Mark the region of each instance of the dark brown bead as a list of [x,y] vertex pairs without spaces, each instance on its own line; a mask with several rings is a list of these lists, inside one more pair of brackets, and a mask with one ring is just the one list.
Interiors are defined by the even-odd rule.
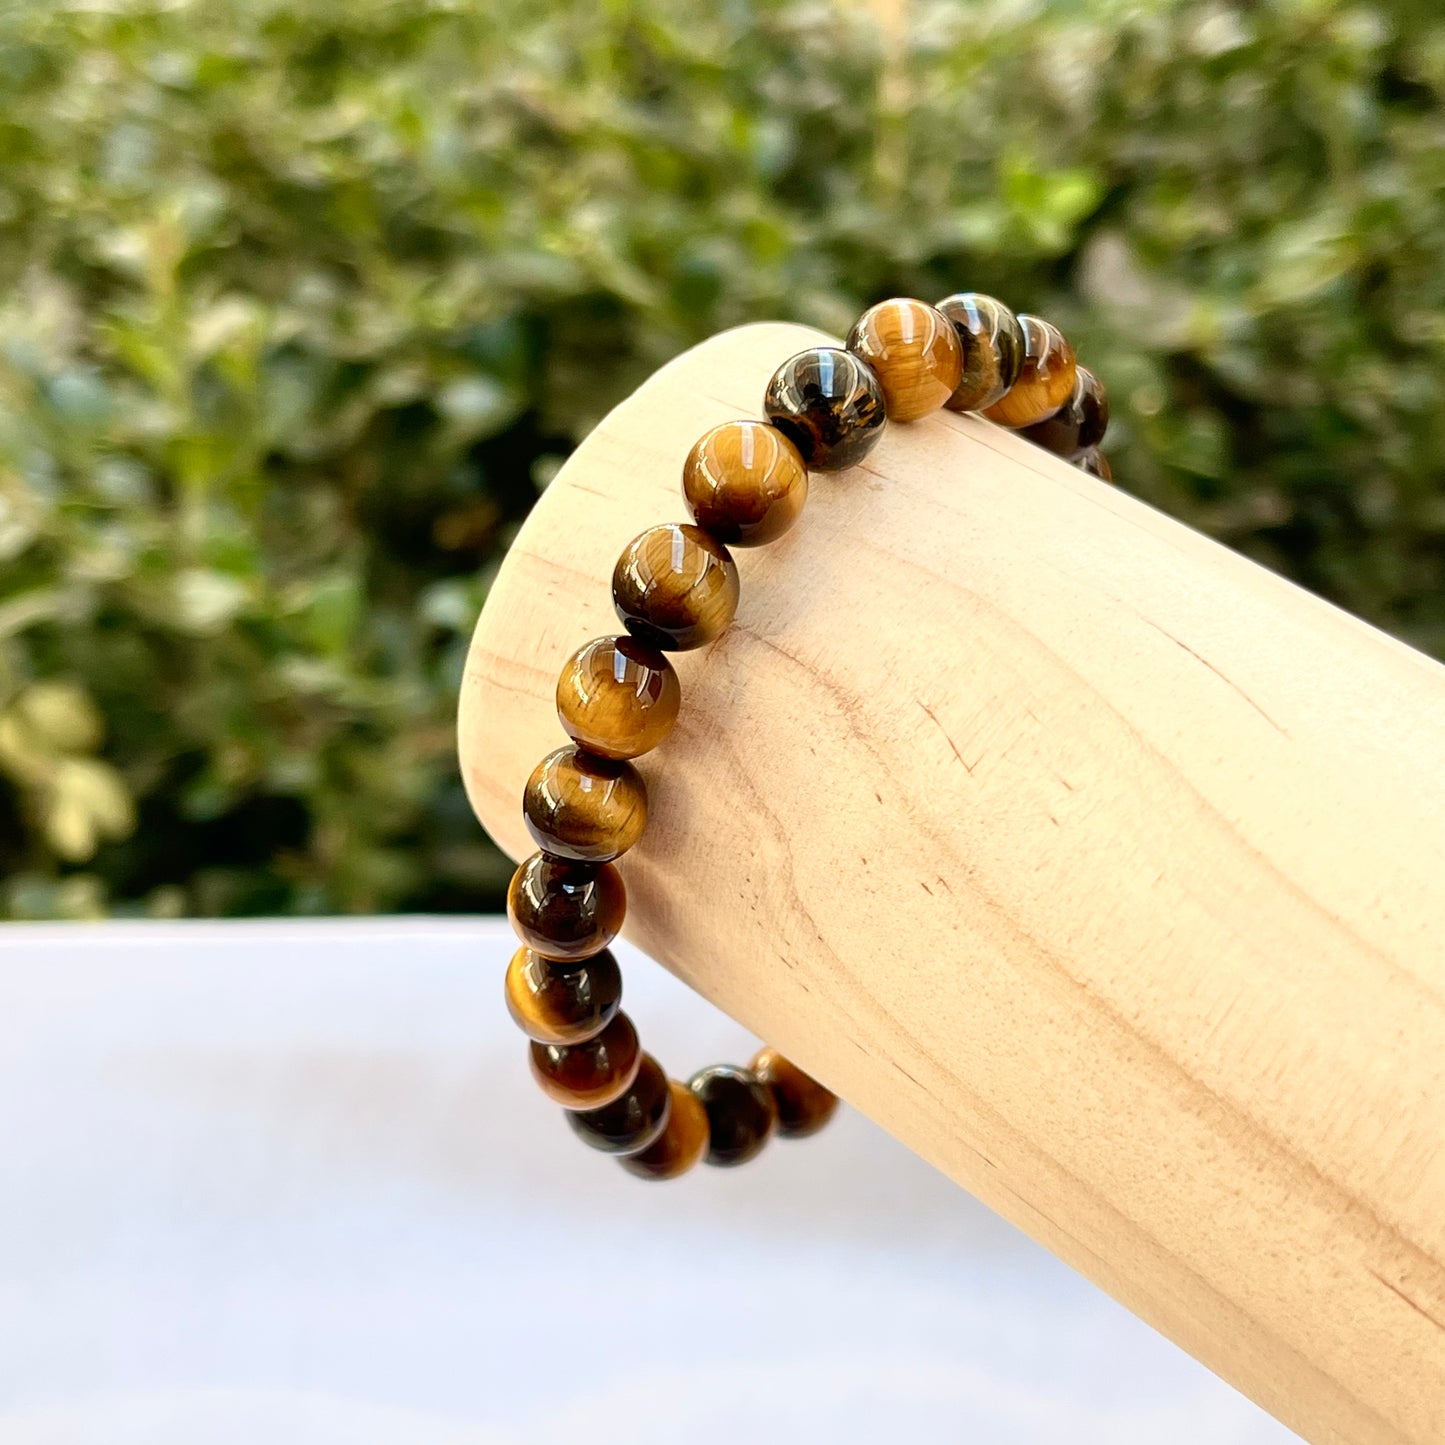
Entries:
[[1111,465],[1103,452],[1096,449],[1083,453],[1074,460],[1074,464],[1081,470],[1106,481],[1113,482],[1113,475]]
[[1056,455],[1071,460],[1096,447],[1105,435],[1109,418],[1109,402],[1104,386],[1090,370],[1079,365],[1076,369],[1074,389],[1068,401],[1057,411],[1042,421],[1023,429],[1022,435]]
[[628,762],[595,757],[570,744],[551,753],[536,766],[524,790],[523,809],[528,829],[540,849],[551,856],[583,862],[605,862],[616,858],[636,843],[644,831],[647,815],[647,789],[641,776]]
[[556,695],[558,715],[567,733],[589,752],[611,759],[635,758],[661,743],[675,725],[682,695],[676,673],[664,655],[629,638],[602,637],[587,643],[565,664],[559,676]]
[[888,419],[903,422],[919,419],[943,406],[958,387],[962,373],[963,358],[960,341],[950,321],[937,310],[916,299],[896,298],[873,305],[857,320],[847,339],[848,348],[871,368],[882,387]]
[[612,953],[605,949],[577,965],[545,958],[526,946],[515,951],[506,972],[504,989],[507,1006],[512,1018],[531,1040],[549,1044],[575,1044],[595,1036],[614,1019],[620,1005],[623,981]]
[[828,1122],[836,1111],[838,1098],[774,1049],[765,1047],[752,1060],[748,1070],[771,1091],[777,1111],[779,1132],[783,1137],[798,1138],[814,1134]]
[[584,960],[605,948],[617,934],[625,915],[626,893],[621,877],[611,864],[592,865],[559,860],[538,852],[519,865],[508,889],[508,914],[521,941],[543,957],[566,961]]
[[692,447],[683,467],[683,493],[696,523],[718,540],[729,545],[750,546],[765,544],[784,534],[801,514],[808,492],[807,470],[795,446],[777,428],[754,420],[738,420],[713,427]]
[[702,1103],[707,1115],[710,1141],[706,1162],[713,1166],[728,1167],[744,1164],[757,1155],[768,1141],[777,1122],[777,1109],[771,1091],[748,1071],[731,1065],[714,1065],[699,1071],[689,1082],[689,1087]]
[[615,1155],[627,1155],[641,1152],[655,1143],[665,1128],[670,1112],[671,1094],[666,1074],[651,1055],[644,1053],[634,1083],[621,1097],[600,1109],[567,1113],[566,1118],[573,1131],[592,1148]]
[[983,412],[989,419],[1006,427],[1023,428],[1043,420],[1058,410],[1072,395],[1076,373],[1076,361],[1072,347],[1056,327],[1039,317],[1025,314],[1018,317],[1024,340],[1023,359],[1017,379],[1007,393]]
[[696,525],[671,523],[652,527],[632,540],[623,551],[613,572],[612,589],[615,610],[630,634],[646,646],[663,650],[691,650],[716,640],[732,620],[738,603],[739,583],[736,566],[724,546]]
[[698,1098],[685,1084],[672,1079],[669,1083],[670,1104],[667,1122],[657,1140],[646,1149],[619,1161],[626,1170],[641,1179],[665,1180],[677,1177],[691,1169],[706,1153],[709,1140],[707,1114]]
[[990,406],[1004,396],[1017,379],[1023,359],[1024,338],[1018,319],[1010,309],[991,296],[970,292],[951,295],[938,303],[937,309],[952,322],[962,347],[963,363],[960,382],[946,405],[954,411],[978,411]]
[[884,395],[877,377],[865,363],[844,349],[820,347],[807,349],[784,362],[769,381],[764,398],[764,410],[770,422],[791,439],[809,468],[817,470],[843,470],[860,462],[880,439],[886,418]]
[[529,1050],[532,1071],[539,1085],[552,1100],[568,1110],[596,1110],[614,1102],[630,1089],[640,1069],[641,1050],[635,1029],[626,1013],[618,1013],[602,1032],[587,1041],[573,1045],[530,1043]]

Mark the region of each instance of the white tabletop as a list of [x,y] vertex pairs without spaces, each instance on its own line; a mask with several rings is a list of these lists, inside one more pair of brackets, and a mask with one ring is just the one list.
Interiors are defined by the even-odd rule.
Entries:
[[[532,1085],[499,991],[510,938],[500,920],[11,926],[0,963],[0,1442],[75,1445],[780,1445],[932,1441],[952,1445],[1279,1445],[1297,1438],[872,1126],[851,1112],[806,1144],[780,1142],[742,1171],[699,1170],[671,1186],[644,1185],[578,1143]],[[747,1056],[752,1040],[657,968],[623,948],[630,1013],[673,1072]]]

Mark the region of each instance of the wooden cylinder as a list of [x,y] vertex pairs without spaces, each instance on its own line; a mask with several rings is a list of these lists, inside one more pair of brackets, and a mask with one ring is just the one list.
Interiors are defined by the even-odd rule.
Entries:
[[[814,478],[802,521],[780,542],[737,554],[743,594],[735,626],[714,646],[678,657],[683,715],[669,742],[640,761],[652,796],[648,836],[623,860],[633,941],[1317,1445],[1438,1445],[1445,1436],[1445,668],[987,421],[941,413],[888,434],[861,468]],[[722,334],[666,366],[600,424],[541,498],[502,567],[476,632],[462,697],[459,741],[467,789],[482,823],[514,857],[531,851],[518,802],[533,763],[562,740],[552,703],[559,664],[586,639],[615,630],[608,579],[619,548],[649,523],[682,519],[681,461],[701,431],[733,416],[755,416],[770,372],[817,333],[771,323]],[[697,1066],[648,1039],[674,1073]]]

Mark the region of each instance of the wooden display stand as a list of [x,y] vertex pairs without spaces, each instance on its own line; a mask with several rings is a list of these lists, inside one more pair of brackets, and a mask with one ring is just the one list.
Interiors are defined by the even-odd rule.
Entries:
[[[621,865],[630,893],[627,937],[1317,1445],[1439,1445],[1445,1438],[1445,667],[984,420],[943,414],[890,430],[862,468],[815,478],[802,521],[773,547],[738,552],[743,594],[735,626],[712,648],[678,656],[684,714],[670,741],[640,762],[653,793],[650,831]],[[617,551],[645,525],[682,518],[680,461],[704,428],[757,411],[768,375],[818,333],[771,323],[722,334],[668,365],[596,428],[538,503],[501,570],[475,634],[460,711],[465,782],[481,823],[515,857],[531,851],[518,800],[533,763],[564,740],[552,704],[559,664],[587,638],[616,630],[608,583]],[[683,1076],[703,1060],[673,1059],[640,1019],[647,1045]]]

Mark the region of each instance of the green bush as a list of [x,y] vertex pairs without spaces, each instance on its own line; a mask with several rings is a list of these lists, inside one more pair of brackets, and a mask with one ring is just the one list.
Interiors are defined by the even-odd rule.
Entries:
[[9,915],[468,908],[495,904],[503,867],[469,817],[453,769],[451,715],[467,634],[502,548],[561,455],[649,370],[697,338],[749,318],[794,317],[840,331],[868,299],[976,286],[1051,312],[1112,385],[1115,470],[1134,491],[1429,649],[1445,652],[1445,24],[1432,8],[1310,0],[914,4],[907,36],[878,34],[866,7],[813,0],[407,0],[226,0],[50,4],[11,8],[0,22],[0,869]]

